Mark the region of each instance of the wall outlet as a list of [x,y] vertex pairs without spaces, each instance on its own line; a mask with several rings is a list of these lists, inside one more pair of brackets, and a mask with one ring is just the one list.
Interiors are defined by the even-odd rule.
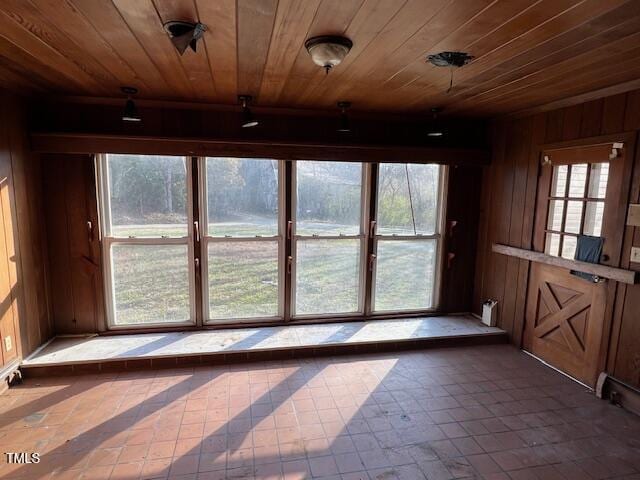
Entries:
[[10,336],[8,336],[4,338],[5,347],[5,351],[9,352],[12,348],[12,340]]
[[636,263],[640,263],[640,247],[632,247],[631,252],[630,261]]

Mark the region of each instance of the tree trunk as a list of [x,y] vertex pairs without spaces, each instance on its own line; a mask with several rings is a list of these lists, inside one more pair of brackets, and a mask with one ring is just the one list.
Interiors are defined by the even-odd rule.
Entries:
[[164,176],[165,178],[164,191],[165,189],[165,209],[166,213],[173,213],[172,185],[172,175],[171,166],[168,166]]

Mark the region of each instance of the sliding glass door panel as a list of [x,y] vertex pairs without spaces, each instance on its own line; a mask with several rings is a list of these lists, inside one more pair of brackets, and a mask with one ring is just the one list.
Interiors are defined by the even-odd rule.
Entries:
[[209,315],[210,319],[276,317],[279,313],[279,241],[218,241],[209,243],[208,247]]
[[284,249],[282,232],[283,186],[281,162],[276,160],[217,157],[202,158],[201,190],[202,206],[201,210],[203,255],[203,292],[205,321],[215,323],[241,321],[276,320],[283,317]]
[[361,241],[357,239],[344,239],[318,240],[297,240],[296,287],[296,303],[295,310],[298,315],[353,313],[359,311],[359,290],[361,271]]
[[113,290],[115,309],[114,325],[137,325],[163,323],[181,323],[190,321],[190,296],[188,258],[188,245],[116,244],[111,247],[112,253]]
[[435,240],[408,241],[398,240],[382,240],[378,242],[376,274],[375,311],[417,310],[433,308],[433,296],[435,281],[437,244]]

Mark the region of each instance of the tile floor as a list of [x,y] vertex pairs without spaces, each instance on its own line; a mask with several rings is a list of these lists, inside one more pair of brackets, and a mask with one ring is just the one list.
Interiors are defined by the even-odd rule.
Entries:
[[428,317],[321,324],[274,326],[183,332],[132,334],[113,336],[57,337],[41,350],[37,351],[23,362],[23,366],[65,365],[91,362],[213,354],[289,349],[335,345],[346,345],[458,337],[494,335],[503,335],[504,331],[495,327],[487,327],[470,315],[449,315]]
[[433,479],[472,478],[492,480],[640,478],[640,418],[595,398],[591,393],[509,345],[432,349],[394,354],[359,355],[228,366],[214,366],[27,380],[0,397],[0,451],[40,452],[41,462],[29,465],[10,465],[0,461],[0,477],[8,479],[208,479]]

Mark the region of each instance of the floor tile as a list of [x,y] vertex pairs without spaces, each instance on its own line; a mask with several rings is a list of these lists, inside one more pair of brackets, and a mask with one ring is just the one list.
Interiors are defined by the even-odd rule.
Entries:
[[261,479],[425,479],[475,478],[493,480],[564,480],[600,478],[639,480],[640,419],[593,397],[579,386],[506,344],[493,346],[435,349],[397,353],[270,361],[233,365],[218,365],[32,379],[5,392],[0,399],[0,445],[4,451],[42,451],[42,463],[33,466],[0,464],[0,477],[27,479],[86,479],[173,478],[181,480]]

